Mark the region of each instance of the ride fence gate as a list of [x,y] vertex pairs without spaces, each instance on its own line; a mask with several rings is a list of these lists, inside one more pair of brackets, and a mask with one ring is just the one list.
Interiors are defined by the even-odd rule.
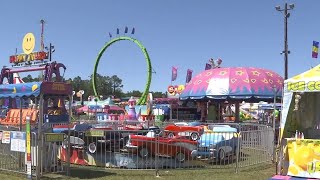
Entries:
[[[229,169],[233,169],[237,173],[241,168],[253,166],[265,163],[271,164],[273,160],[274,148],[274,133],[272,128],[265,125],[253,124],[239,124],[231,123],[229,124],[207,124],[207,126],[220,126],[227,125],[235,128],[238,132],[213,132],[206,137],[200,135],[194,140],[190,138],[182,138],[176,137],[168,138],[168,132],[163,131],[163,128],[157,129],[150,128],[143,130],[129,130],[120,124],[112,125],[124,130],[103,130],[103,128],[86,130],[80,128],[70,131],[70,162],[74,168],[95,168],[100,167],[104,169],[139,170],[155,170],[157,175],[161,174],[161,170],[176,169],[218,168]],[[61,161],[64,161],[68,155],[66,147],[61,147],[60,152]],[[188,133],[174,132],[180,136],[188,136]],[[205,145],[206,142],[217,142],[208,146]]]
[[27,178],[31,179],[32,177],[36,177],[36,179],[40,179],[44,174],[49,173],[62,173],[69,174],[70,168],[68,159],[65,161],[61,161],[59,155],[59,147],[63,146],[63,144],[68,142],[67,139],[67,134],[56,133],[52,133],[50,129],[52,125],[48,125],[46,130],[40,132],[34,127],[29,127],[29,129],[27,125],[22,127],[21,131],[17,128],[4,126],[0,126],[0,134],[1,138],[0,147],[0,170],[13,172],[25,174]]
[[[241,171],[241,168],[246,167],[253,166],[264,163],[272,163],[274,151],[274,133],[272,128],[266,125],[250,124],[231,124],[206,124],[207,126],[226,125],[236,128],[238,132],[212,132],[212,134],[205,137],[201,135],[194,140],[186,138],[167,138],[166,135],[170,132],[164,132],[162,126],[158,129],[133,130],[129,130],[119,124],[115,125],[121,130],[87,129],[83,130],[75,128],[70,131],[66,131],[58,133],[52,133],[52,129],[53,124],[44,125],[40,133],[36,129],[30,133],[30,151],[31,159],[28,161],[26,150],[17,148],[15,144],[22,143],[27,143],[27,138],[23,141],[19,141],[25,135],[16,129],[9,129],[6,127],[1,127],[2,140],[0,144],[0,170],[13,171],[19,173],[28,174],[31,169],[31,175],[39,178],[48,173],[52,173],[63,172],[70,176],[70,163],[73,168],[95,168],[100,167],[104,169],[139,170],[154,170],[156,175],[161,175],[161,170],[178,169],[196,169],[200,168],[215,169],[234,169],[235,172]],[[214,146],[210,142],[220,142]],[[179,135],[188,137],[188,133]],[[209,142],[210,146],[206,146],[205,142]],[[70,141],[67,135],[70,133]],[[25,126],[22,131],[25,132]],[[9,144],[9,136],[11,136]]]

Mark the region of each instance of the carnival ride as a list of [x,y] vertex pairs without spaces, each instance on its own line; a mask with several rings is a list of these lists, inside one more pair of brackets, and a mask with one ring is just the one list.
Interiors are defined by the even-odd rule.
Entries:
[[[10,157],[5,163],[12,164],[18,164],[22,171],[26,171],[28,175],[40,177],[40,172],[55,172],[62,171],[64,165],[58,159],[56,145],[63,142],[65,138],[69,140],[69,135],[52,133],[52,127],[54,124],[69,123],[71,115],[71,102],[73,94],[71,84],[64,82],[61,70],[65,71],[66,67],[61,63],[52,60],[52,45],[46,52],[41,41],[41,47],[39,52],[33,52],[35,45],[35,39],[33,33],[28,33],[24,36],[22,47],[24,53],[10,56],[9,61],[12,67],[4,66],[0,72],[0,103],[1,107],[0,128],[1,139],[7,138],[7,143],[1,143],[2,155]],[[18,75],[23,72],[39,72],[40,76],[39,81],[33,82],[24,82]],[[22,142],[14,145],[14,139],[18,137]],[[65,101],[69,101],[69,113],[65,105]],[[25,155],[25,159],[21,158]]]
[[104,53],[108,47],[109,47],[113,44],[119,41],[129,41],[133,42],[137,45],[138,45],[141,50],[143,53],[147,63],[147,80],[146,84],[145,89],[142,95],[139,99],[137,103],[137,105],[139,105],[146,104],[150,86],[152,77],[152,67],[149,55],[146,48],[144,47],[140,41],[131,37],[126,36],[122,36],[110,40],[110,41],[106,43],[100,51],[96,59],[95,65],[94,66],[93,79],[92,83],[94,92],[96,97],[99,97],[97,90],[97,69],[101,58]]
[[[0,72],[0,93],[1,91],[0,99],[2,99],[2,108],[3,106],[2,117],[0,120],[0,124],[5,125],[10,125],[14,126],[24,124],[26,123],[26,117],[29,116],[32,123],[36,124],[40,118],[42,122],[44,117],[40,117],[40,109],[42,114],[47,116],[56,115],[67,114],[65,106],[65,97],[71,99],[72,93],[72,89],[71,85],[63,82],[63,75],[66,69],[64,64],[53,61],[51,63],[51,51],[47,52],[43,50],[39,52],[31,52],[34,50],[28,51],[26,50],[26,46],[30,46],[34,47],[34,44],[25,44],[31,42],[35,43],[34,37],[32,33],[27,33],[24,38],[22,47],[25,54],[15,55],[10,56],[9,61],[12,65],[12,67],[4,66]],[[40,82],[29,82],[25,83],[20,77],[19,74],[24,72],[39,72],[43,78]],[[67,122],[68,117],[64,115],[63,121]],[[26,38],[32,39],[29,41],[25,41]],[[63,70],[63,74],[60,73],[61,69]]]

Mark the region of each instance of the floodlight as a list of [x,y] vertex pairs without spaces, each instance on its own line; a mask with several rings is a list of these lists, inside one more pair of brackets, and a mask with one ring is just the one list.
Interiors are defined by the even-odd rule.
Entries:
[[294,4],[290,4],[289,6],[292,10],[295,6]]

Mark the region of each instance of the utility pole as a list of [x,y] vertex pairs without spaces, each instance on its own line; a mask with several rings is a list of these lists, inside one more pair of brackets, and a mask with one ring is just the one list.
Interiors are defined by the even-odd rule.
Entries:
[[281,54],[284,54],[284,79],[288,79],[288,54],[290,54],[290,51],[288,49],[288,18],[290,17],[290,13],[288,11],[293,9],[294,8],[294,4],[287,5],[289,4],[285,3],[285,5],[284,9],[281,9],[280,5],[275,7],[277,11],[284,12],[284,51],[281,52]]

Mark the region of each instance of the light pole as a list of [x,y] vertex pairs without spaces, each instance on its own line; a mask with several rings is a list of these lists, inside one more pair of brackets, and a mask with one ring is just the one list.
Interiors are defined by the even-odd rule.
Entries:
[[287,21],[290,16],[290,13],[288,11],[293,9],[294,8],[294,4],[289,4],[289,6],[286,2],[285,5],[284,9],[281,9],[280,5],[275,7],[277,11],[283,12],[284,10],[284,51],[281,52],[281,54],[284,54],[284,64],[285,72],[284,79],[288,79],[288,54],[291,52],[288,49],[288,44],[287,27]]

